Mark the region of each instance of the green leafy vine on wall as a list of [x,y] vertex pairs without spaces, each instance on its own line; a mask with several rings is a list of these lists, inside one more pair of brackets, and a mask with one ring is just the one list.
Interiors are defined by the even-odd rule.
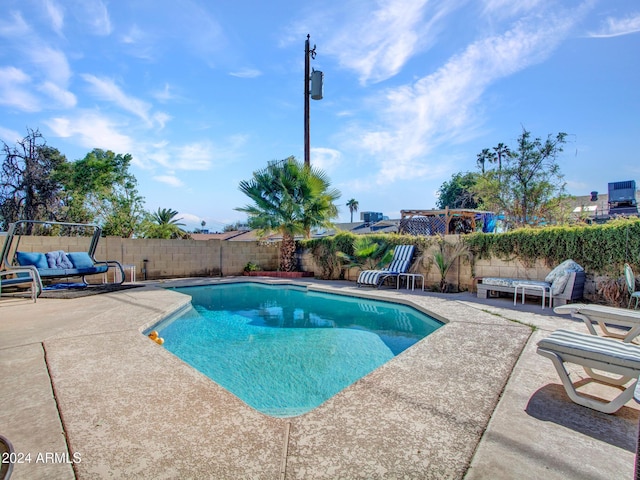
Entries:
[[[600,225],[558,226],[539,228],[525,228],[499,234],[475,233],[461,237],[472,253],[471,268],[474,272],[474,259],[486,259],[494,257],[504,260],[518,259],[527,266],[532,266],[540,259],[550,268],[570,258],[584,267],[588,273],[620,277],[624,263],[629,263],[636,271],[640,271],[640,219],[619,219]],[[300,245],[310,251],[316,263],[322,270],[321,278],[340,278],[344,263],[340,260],[338,252],[343,252],[349,255],[353,255],[353,242],[357,235],[347,232],[341,232],[333,236],[301,241]],[[368,234],[374,241],[392,245],[415,244],[414,264],[425,264],[426,253],[438,238],[433,237],[387,234]]]
[[626,219],[622,218],[600,225],[563,226],[539,228],[538,229],[524,228],[501,234],[491,234],[475,233],[465,237],[465,241],[477,259],[494,257],[506,260],[517,258],[526,265],[532,265],[538,260],[543,260],[547,266],[552,267],[567,259],[573,259],[591,273],[620,275],[624,263],[630,263],[636,270],[640,265],[640,218]]

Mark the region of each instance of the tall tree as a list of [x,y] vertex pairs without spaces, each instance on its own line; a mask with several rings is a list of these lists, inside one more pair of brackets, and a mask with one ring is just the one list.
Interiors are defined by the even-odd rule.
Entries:
[[349,209],[351,217],[350,218],[350,222],[353,223],[353,216],[354,212],[357,212],[359,208],[359,202],[356,200],[352,198],[346,204],[346,205]]
[[498,172],[488,171],[478,179],[474,192],[483,199],[483,208],[503,212],[508,223],[518,226],[552,221],[557,217],[558,209],[562,204],[558,199],[563,197],[565,184],[556,158],[563,150],[563,146],[566,142],[566,134],[561,132],[555,135],[549,134],[544,142],[541,138],[532,138],[530,132],[523,128],[522,134],[517,138],[517,149],[509,149],[503,145],[501,156],[502,168]]
[[312,227],[329,226],[331,219],[336,218],[338,210],[334,202],[341,196],[336,189],[331,189],[329,180],[324,172],[304,165],[292,156],[277,162],[270,162],[265,169],[254,172],[251,180],[240,181],[239,189],[249,197],[253,204],[235,209],[247,214],[249,218],[249,226],[258,229],[259,234],[263,236],[271,232],[276,232],[282,235],[280,254],[280,268],[284,271],[293,271],[296,266],[294,261],[295,251],[295,235],[304,235],[309,238]]
[[495,154],[493,158],[497,160],[498,166],[498,171],[501,172],[502,170],[502,160],[507,158],[512,155],[512,153],[508,146],[503,143],[499,143],[496,147],[493,148]]
[[477,156],[477,164],[481,169],[482,174],[484,174],[486,167],[486,163],[493,163],[495,160],[495,153],[489,149],[485,147]]
[[538,223],[537,212],[554,197],[564,193],[564,182],[556,156],[563,151],[563,146],[566,141],[566,133],[558,133],[555,137],[550,134],[544,142],[539,138],[531,139],[531,134],[523,128],[523,132],[517,141],[518,146],[512,158],[509,175],[513,182],[515,213],[520,213],[519,219],[523,225],[531,222]]
[[9,224],[21,219],[38,220],[56,220],[60,205],[60,195],[61,185],[53,176],[53,172],[67,162],[66,158],[56,149],[47,145],[45,139],[38,130],[27,129],[27,135],[12,147],[3,141],[2,151],[4,158],[0,175],[0,224],[6,229]]
[[438,198],[436,205],[439,209],[450,208],[461,208],[474,209],[478,207],[478,203],[473,192],[473,188],[477,182],[478,174],[471,172],[457,173],[453,174],[451,180],[442,184],[438,191]]
[[65,165],[57,171],[57,177],[64,186],[65,212],[67,221],[80,222],[91,222],[101,224],[105,234],[128,238],[133,235],[144,216],[143,199],[138,193],[136,177],[128,171],[132,160],[131,154],[118,154],[100,149],[94,149],[82,159]]

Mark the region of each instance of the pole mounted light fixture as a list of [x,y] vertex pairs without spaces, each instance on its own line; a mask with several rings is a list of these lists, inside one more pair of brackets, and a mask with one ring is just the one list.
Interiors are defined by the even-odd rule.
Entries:
[[[319,100],[323,98],[323,72],[315,70],[310,74],[310,60],[316,58],[316,44],[310,49],[310,35],[308,34],[305,43],[305,61],[304,84],[304,165],[310,168],[310,104],[309,99],[310,97],[315,100]],[[311,88],[308,86],[311,81]]]

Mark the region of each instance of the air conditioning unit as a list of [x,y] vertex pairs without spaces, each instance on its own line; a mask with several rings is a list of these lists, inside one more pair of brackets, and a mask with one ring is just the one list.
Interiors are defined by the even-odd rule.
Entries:
[[380,212],[361,212],[361,221],[368,223],[374,223],[383,220],[383,214]]
[[636,195],[636,184],[634,180],[628,180],[630,181],[612,182],[608,184],[608,194],[609,214],[638,214]]

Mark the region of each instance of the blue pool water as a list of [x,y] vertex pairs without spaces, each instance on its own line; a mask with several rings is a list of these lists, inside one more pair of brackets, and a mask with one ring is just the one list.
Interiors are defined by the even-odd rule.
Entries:
[[153,327],[165,341],[164,347],[254,408],[270,416],[285,417],[299,415],[312,409],[442,326],[440,322],[412,308],[396,304],[331,294],[308,292],[303,288],[245,283],[179,288],[175,290],[192,296],[192,304],[189,309],[165,320]]

